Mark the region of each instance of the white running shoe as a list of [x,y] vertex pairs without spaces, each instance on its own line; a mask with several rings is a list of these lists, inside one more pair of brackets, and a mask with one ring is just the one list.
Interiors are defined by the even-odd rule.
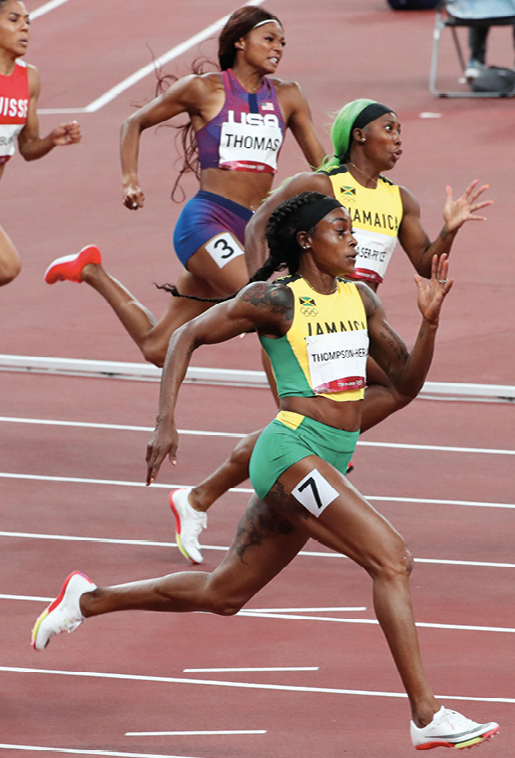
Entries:
[[83,573],[76,571],[69,575],[65,581],[58,596],[38,618],[32,631],[32,645],[35,650],[44,650],[53,636],[65,631],[70,633],[83,623],[85,619],[80,610],[80,598],[84,593],[97,589],[96,585]]
[[190,504],[188,499],[191,488],[174,490],[170,494],[169,499],[171,508],[175,516],[176,522],[176,539],[180,552],[194,564],[200,564],[204,561],[201,551],[201,547],[198,540],[200,534],[203,529],[207,527],[207,513],[196,511]]
[[443,707],[435,714],[431,723],[422,728],[418,728],[413,721],[409,724],[412,742],[416,749],[423,750],[439,747],[444,747],[461,749],[470,748],[492,737],[499,729],[499,725],[494,722],[479,724],[455,711]]

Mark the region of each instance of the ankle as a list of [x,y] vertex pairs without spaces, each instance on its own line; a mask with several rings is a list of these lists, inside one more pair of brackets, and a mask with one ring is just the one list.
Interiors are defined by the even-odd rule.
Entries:
[[212,503],[212,500],[206,496],[204,489],[200,486],[191,489],[188,495],[188,502],[192,508],[196,511],[201,512],[207,512],[207,511]]
[[97,589],[90,592],[86,592],[81,595],[79,599],[79,609],[81,613],[85,618],[95,615],[94,610],[94,606],[95,596],[98,596],[98,589]]
[[431,723],[435,714],[441,709],[441,705],[434,697],[431,702],[423,705],[422,704],[412,709],[412,719],[414,723],[418,728],[422,728]]
[[101,268],[101,264],[91,263],[87,263],[83,268],[81,272],[81,278],[83,282],[90,283],[96,279]]

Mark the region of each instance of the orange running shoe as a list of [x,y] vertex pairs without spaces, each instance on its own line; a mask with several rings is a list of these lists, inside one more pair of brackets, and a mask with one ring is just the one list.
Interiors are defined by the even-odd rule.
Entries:
[[78,283],[82,283],[82,270],[88,263],[100,264],[102,261],[100,250],[95,245],[90,245],[85,247],[77,254],[60,257],[52,262],[44,274],[44,278],[47,283],[52,284],[56,282],[65,280],[74,281]]

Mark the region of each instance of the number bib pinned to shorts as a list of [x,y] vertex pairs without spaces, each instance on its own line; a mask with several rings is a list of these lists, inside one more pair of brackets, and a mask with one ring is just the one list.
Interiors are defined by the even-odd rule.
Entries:
[[227,232],[218,235],[206,243],[205,247],[207,251],[221,269],[228,263],[237,257],[244,254],[244,251],[233,236]]
[[368,330],[356,330],[351,332],[339,332],[306,337],[306,343],[309,365],[312,391],[316,394],[325,394],[353,390],[365,389],[366,383],[366,367],[369,345]]

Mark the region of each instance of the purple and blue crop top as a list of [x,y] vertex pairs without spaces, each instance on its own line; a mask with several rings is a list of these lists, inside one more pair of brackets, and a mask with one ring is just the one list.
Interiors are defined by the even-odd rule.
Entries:
[[196,133],[196,138],[201,170],[212,168],[259,173],[275,174],[277,170],[277,160],[283,142],[285,128],[274,85],[271,80],[265,77],[261,88],[255,93],[248,93],[238,81],[231,69],[221,72],[225,93],[225,101],[219,113]]

